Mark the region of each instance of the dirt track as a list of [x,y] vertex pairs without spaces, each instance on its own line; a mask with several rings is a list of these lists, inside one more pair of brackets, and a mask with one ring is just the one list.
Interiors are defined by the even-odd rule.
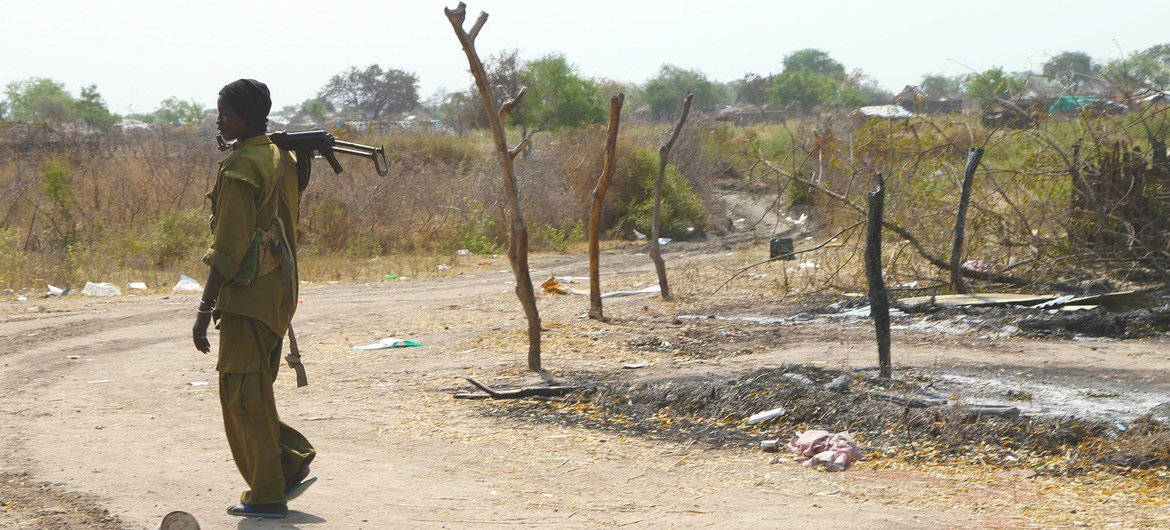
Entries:
[[[824,474],[789,465],[769,465],[770,456],[751,450],[713,450],[679,440],[675,443],[629,438],[598,431],[505,420],[478,413],[490,404],[451,400],[466,374],[518,382],[534,378],[523,371],[522,317],[511,291],[509,273],[494,271],[436,280],[356,285],[305,286],[296,322],[312,385],[296,390],[290,372],[283,370],[276,387],[282,418],[301,429],[320,451],[312,470],[321,482],[290,506],[294,511],[281,523],[244,522],[240,525],[357,528],[400,526],[730,526],[873,527],[1008,526],[1059,521],[1034,516],[1044,505],[1061,501],[1048,487],[1060,481],[1004,479],[972,488],[963,477],[931,469],[892,470],[859,465],[844,474]],[[0,305],[0,479],[0,525],[151,527],[169,510],[192,512],[209,529],[238,524],[222,510],[243,487],[223,439],[213,358],[194,351],[188,336],[196,296],[156,296],[110,299],[67,298]],[[1020,371],[1110,369],[1111,377],[1166,381],[1170,347],[1140,342],[1096,343],[1001,341],[993,347],[961,339],[902,336],[896,346],[900,363],[921,366],[998,364]],[[631,355],[620,346],[630,324],[650,329],[683,309],[647,296],[606,300],[612,325],[582,320],[588,302],[582,297],[543,295],[539,303],[547,332],[545,363],[552,373],[568,369],[615,370]],[[653,358],[642,378],[683,370],[740,370],[782,362],[827,362],[859,366],[873,364],[865,335],[805,328],[755,354],[709,359]],[[604,258],[626,264],[631,276],[603,279],[607,289],[646,284],[645,257]],[[389,334],[419,340],[423,348],[357,352],[348,348]],[[534,276],[585,274],[581,259],[551,258],[536,261]],[[1132,510],[1121,522],[1167,523],[1153,511]],[[670,255],[674,267],[699,266],[710,254]],[[1099,507],[1106,512],[1121,507],[1102,497]],[[28,305],[43,305],[44,312],[28,312]]]

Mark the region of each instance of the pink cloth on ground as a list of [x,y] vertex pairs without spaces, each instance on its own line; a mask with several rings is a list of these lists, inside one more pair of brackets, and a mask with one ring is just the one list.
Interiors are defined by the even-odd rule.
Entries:
[[805,457],[804,466],[824,465],[828,471],[840,471],[845,469],[854,461],[860,458],[861,454],[860,450],[847,431],[834,434],[821,430],[809,430],[794,436],[789,443],[789,448],[800,457]]

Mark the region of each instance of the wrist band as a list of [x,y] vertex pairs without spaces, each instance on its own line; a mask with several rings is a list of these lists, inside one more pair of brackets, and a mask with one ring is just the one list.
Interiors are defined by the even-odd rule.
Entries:
[[213,310],[208,309],[210,310],[197,309],[197,313],[200,314],[212,314],[213,312]]
[[205,299],[201,299],[200,301],[201,305],[213,306],[215,304],[215,300],[213,300],[209,301]]

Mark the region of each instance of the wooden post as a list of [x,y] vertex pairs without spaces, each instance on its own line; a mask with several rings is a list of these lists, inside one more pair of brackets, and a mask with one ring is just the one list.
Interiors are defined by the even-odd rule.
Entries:
[[694,94],[688,93],[685,97],[680,117],[668,140],[662,143],[659,150],[659,167],[655,187],[652,225],[649,254],[655,266],[659,282],[662,299],[667,300],[671,298],[664,261],[661,256],[659,240],[661,236],[661,206],[662,190],[670,151],[680,134],[688,115]]
[[508,253],[517,286],[515,290],[527,317],[529,346],[528,357],[529,370],[541,371],[541,326],[528,264],[528,231],[521,211],[513,166],[514,159],[530,143],[530,137],[524,137],[518,145],[509,148],[503,124],[509,114],[521,101],[526,91],[522,89],[515,97],[498,108],[486,72],[474,46],[476,37],[488,19],[488,14],[482,11],[470,31],[465,31],[463,25],[466,15],[466,5],[461,1],[454,10],[443,8],[466,55],[486,112],[503,175],[504,190],[510,216],[510,233]]
[[602,203],[614,170],[616,145],[621,108],[624,101],[624,92],[610,97],[609,125],[608,123],[602,172],[592,194],[592,206],[588,225],[589,237],[590,308],[588,313],[589,317],[599,321],[604,321],[602,303],[600,293],[599,268],[599,241],[600,221],[602,210]]
[[983,147],[973,147],[969,149],[966,167],[964,172],[954,231],[952,250],[949,263],[952,288],[959,293],[969,293],[970,289],[963,277],[960,261],[964,242],[965,226],[973,181],[976,169],[980,162],[984,152]]
[[882,273],[881,252],[884,199],[884,180],[880,173],[876,176],[877,188],[868,194],[868,205],[866,243],[864,254],[864,258],[868,287],[868,296],[870,304],[870,313],[875,325],[879,364],[879,375],[883,378],[891,378],[890,338],[889,303]]

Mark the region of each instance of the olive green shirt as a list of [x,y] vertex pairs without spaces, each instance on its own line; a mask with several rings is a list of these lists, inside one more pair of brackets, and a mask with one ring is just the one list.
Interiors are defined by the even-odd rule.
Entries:
[[[279,336],[284,336],[297,304],[295,268],[290,272],[277,260],[275,269],[260,268],[260,274],[248,287],[235,282],[256,230],[267,231],[275,214],[283,223],[291,257],[295,264],[296,243],[295,238],[299,214],[300,193],[293,154],[281,150],[265,135],[258,135],[238,142],[231,153],[221,162],[213,190],[206,195],[211,201],[212,213],[210,223],[213,240],[209,249],[203,257],[203,262],[217,269],[227,280],[219,292],[215,306],[215,311],[251,317],[264,324]],[[285,273],[292,274],[290,291],[284,277]]]

